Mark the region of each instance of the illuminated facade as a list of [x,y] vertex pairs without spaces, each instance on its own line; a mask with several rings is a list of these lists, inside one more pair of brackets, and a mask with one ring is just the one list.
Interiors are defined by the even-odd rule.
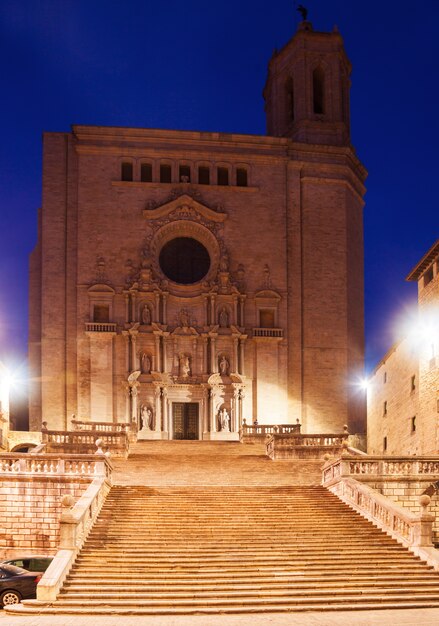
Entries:
[[373,454],[385,453],[395,455],[415,454],[417,455],[439,453],[439,239],[431,248],[407,277],[408,281],[418,281],[418,319],[406,336],[390,350],[375,369],[368,388],[368,453]]
[[352,433],[364,430],[365,407],[361,396],[350,383],[363,369],[363,245],[362,218],[365,171],[350,143],[349,105],[350,67],[340,34],[314,32],[309,22],[302,22],[295,36],[270,60],[265,90],[268,136],[144,129],[74,126],[70,133],[46,133],[44,137],[43,196],[38,243],[31,257],[30,313],[30,361],[33,380],[30,403],[30,429],[37,429],[44,419],[53,430],[69,428],[71,416],[92,421],[137,421],[142,438],[236,439],[241,421],[267,423],[302,423],[304,432],[340,432],[347,423]]

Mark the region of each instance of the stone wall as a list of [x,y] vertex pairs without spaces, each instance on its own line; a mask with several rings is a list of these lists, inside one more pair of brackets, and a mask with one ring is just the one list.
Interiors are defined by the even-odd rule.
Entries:
[[54,554],[57,549],[59,541],[59,527],[61,512],[61,500],[64,495],[73,495],[76,501],[90,485],[90,480],[55,477],[43,477],[39,478],[26,476],[6,477],[2,476],[0,482],[0,549],[5,558],[14,552]]

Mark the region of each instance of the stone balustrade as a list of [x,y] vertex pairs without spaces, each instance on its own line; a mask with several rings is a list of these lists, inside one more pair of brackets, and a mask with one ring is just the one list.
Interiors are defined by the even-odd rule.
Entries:
[[60,529],[59,550],[37,586],[37,602],[54,602],[71,568],[78,553],[82,547],[100,511],[111,486],[110,482],[104,475],[95,478],[79,499],[75,503],[71,496],[63,496]]
[[340,434],[301,434],[279,433],[273,432],[266,441],[266,447],[267,455],[273,460],[292,459],[296,458],[309,459],[324,458],[325,455],[336,456],[340,456],[344,449],[344,445],[348,436],[347,432]]
[[110,477],[112,465],[106,456],[85,455],[83,456],[73,455],[46,454],[35,456],[25,453],[2,453],[0,456],[0,478],[7,476],[23,474],[28,475],[49,476],[65,476],[69,477],[76,476],[92,478],[96,476],[101,476]]
[[108,333],[110,332],[115,333],[117,329],[116,323],[111,323],[105,322],[107,323],[97,322],[87,322],[85,325],[86,332],[104,332]]
[[267,437],[275,433],[286,434],[300,434],[301,424],[297,422],[296,424],[280,424],[276,425],[270,424],[247,424],[245,418],[239,432],[240,436],[240,441],[243,443],[263,443]]
[[347,477],[352,476],[357,478],[363,482],[367,482],[368,478],[374,483],[378,479],[383,479],[409,477],[420,479],[428,479],[430,482],[439,478],[439,461],[437,457],[399,457],[378,456],[356,457],[345,457],[326,463],[323,473],[323,485],[329,485],[333,481],[341,477]]
[[119,423],[109,422],[94,422],[84,421],[73,419],[72,418],[71,423],[74,430],[85,431],[114,432],[127,432],[131,430],[135,427],[135,423],[123,422]]
[[419,514],[414,513],[379,493],[367,485],[352,478],[341,478],[336,482],[328,487],[329,490],[363,516],[406,546],[412,548],[426,548],[431,550],[429,558],[435,557],[436,566],[439,570],[439,551],[433,549],[432,538],[432,531],[435,515],[426,512],[426,508],[430,502],[430,498],[424,495],[419,498],[422,510]]
[[283,328],[253,328],[253,338],[268,338],[283,339]]
[[92,454],[96,452],[96,441],[101,439],[103,448],[111,452],[112,455],[118,457],[127,457],[129,449],[129,437],[127,432],[121,430],[117,431],[81,430],[70,431],[52,430],[42,430],[42,442],[46,444],[46,449],[48,453],[85,454]]

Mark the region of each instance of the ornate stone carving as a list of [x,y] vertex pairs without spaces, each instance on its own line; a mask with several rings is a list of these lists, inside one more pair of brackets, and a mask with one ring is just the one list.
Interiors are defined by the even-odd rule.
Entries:
[[228,360],[225,355],[222,355],[219,360],[219,365],[218,363],[219,368],[219,372],[221,376],[227,376],[229,372],[229,369],[230,365]]
[[142,324],[147,325],[151,325],[152,318],[150,309],[147,304],[144,304],[144,305],[141,311],[141,318]]
[[219,416],[218,414],[219,420],[220,430],[223,432],[230,432],[230,417],[228,412],[226,408],[224,406],[219,412]]
[[145,352],[141,354],[140,361],[141,372],[144,374],[150,374],[151,372],[151,360],[150,356],[146,353]]
[[144,404],[141,408],[141,430],[145,431],[151,431],[153,426],[153,413],[151,409],[151,408]]
[[179,356],[179,376],[182,378],[189,378],[191,374],[190,358],[187,354],[183,353],[182,352]]
[[229,314],[226,308],[224,307],[223,306],[219,313],[218,317],[218,321],[220,328],[227,328],[229,325]]

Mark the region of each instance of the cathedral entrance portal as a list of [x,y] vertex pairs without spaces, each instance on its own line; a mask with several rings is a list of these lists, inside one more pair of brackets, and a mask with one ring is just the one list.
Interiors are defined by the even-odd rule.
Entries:
[[173,433],[173,439],[180,440],[199,440],[199,407],[198,403],[177,402],[172,402],[172,409]]

